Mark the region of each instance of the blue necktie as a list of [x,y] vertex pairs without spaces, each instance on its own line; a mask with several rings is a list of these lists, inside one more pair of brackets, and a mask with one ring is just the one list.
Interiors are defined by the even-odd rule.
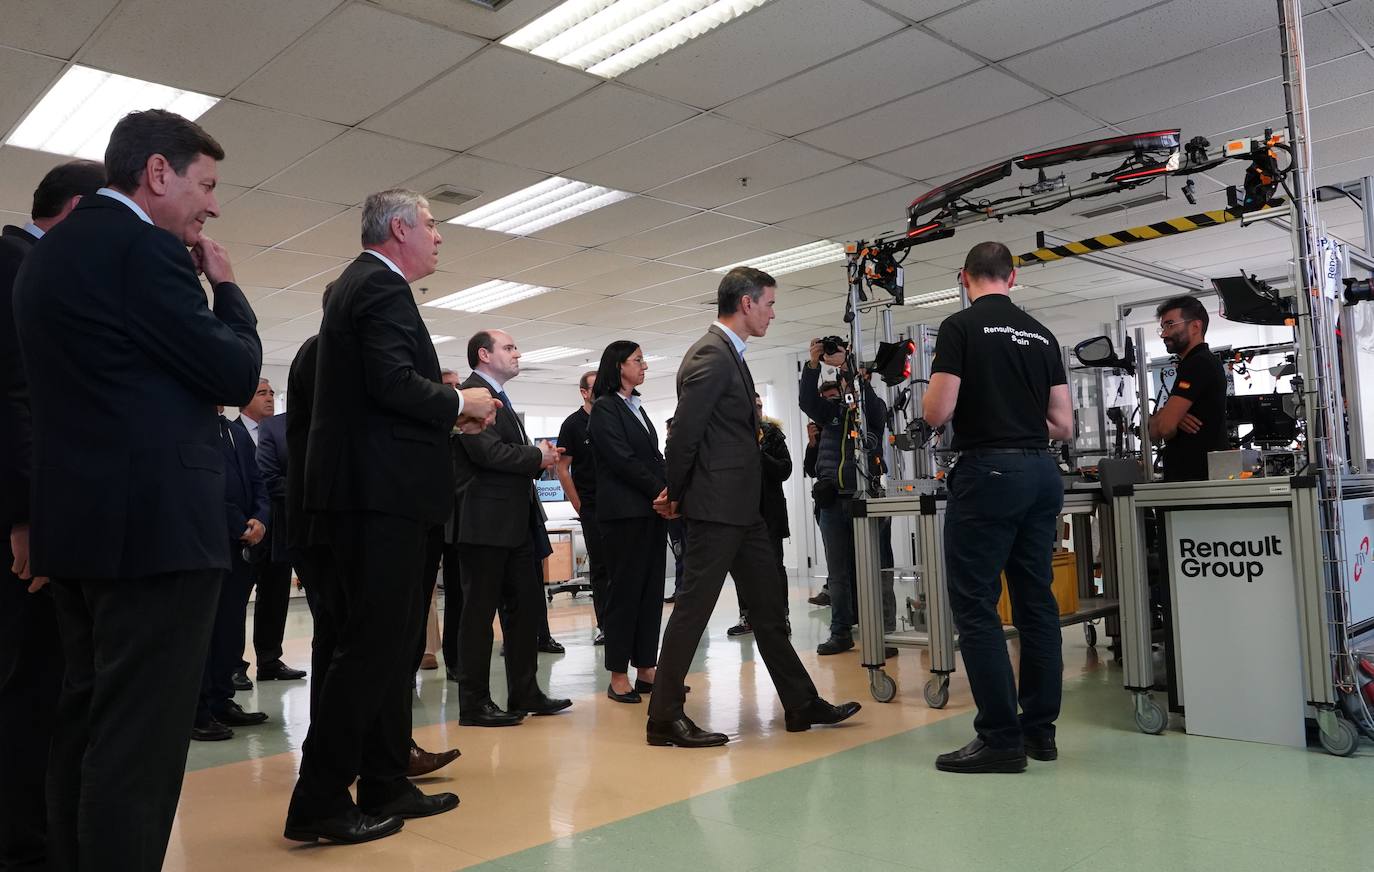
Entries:
[[501,401],[504,407],[514,413],[513,405],[503,389],[496,394],[497,398]]

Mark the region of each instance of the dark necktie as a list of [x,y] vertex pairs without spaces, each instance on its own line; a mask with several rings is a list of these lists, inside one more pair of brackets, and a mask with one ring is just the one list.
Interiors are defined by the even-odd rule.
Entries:
[[496,396],[507,410],[514,416],[523,439],[528,443],[528,437],[520,420],[507,394],[502,390],[497,393]]

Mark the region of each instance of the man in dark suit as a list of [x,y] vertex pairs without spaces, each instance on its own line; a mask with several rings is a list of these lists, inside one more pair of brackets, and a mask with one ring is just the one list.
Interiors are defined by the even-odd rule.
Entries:
[[684,712],[684,679],[728,573],[742,590],[759,649],[784,705],[787,731],[805,731],[815,724],[835,724],[852,716],[861,707],[854,701],[835,706],[821,699],[789,641],[785,629],[785,590],[779,586],[773,548],[759,507],[762,475],[754,385],[744,358],[746,339],[764,336],[774,313],[776,282],[763,271],[741,266],[725,274],[718,289],[718,319],[687,353],[677,375],[678,404],[667,446],[667,489],[662,499],[669,515],[685,515],[686,551],[683,586],[665,631],[647,727],[647,742],[659,746],[704,747],[725,744],[728,736],[699,729]]
[[[497,405],[484,391],[461,394],[440,383],[439,361],[408,284],[434,272],[442,239],[424,198],[412,191],[392,190],[368,196],[361,216],[364,251],[333,283],[314,350],[316,361],[311,417],[305,453],[304,509],[312,515],[307,541],[330,548],[334,570],[306,583],[316,585],[316,621],[334,640],[332,656],[313,710],[298,780],[287,815],[285,837],[298,841],[364,842],[399,832],[403,819],[437,814],[456,808],[459,798],[451,792],[426,796],[406,780],[410,742],[411,650],[420,621],[423,566],[428,535],[452,510],[452,483],[446,436],[454,425],[483,427]],[[356,805],[347,789],[358,780]]]
[[44,587],[45,579],[35,581],[29,569],[28,528],[32,446],[28,391],[13,321],[12,295],[20,265],[39,238],[66,218],[84,196],[92,195],[104,184],[105,172],[101,163],[81,160],[62,164],[49,171],[35,190],[30,221],[24,227],[6,226],[0,232],[0,869],[44,868],[46,821],[44,786],[54,712],[61,684],[63,660],[51,589]]
[[[247,403],[262,365],[254,312],[237,286],[228,256],[201,230],[220,211],[214,194],[222,148],[198,126],[171,112],[152,110],[127,115],[114,127],[105,156],[109,186],[83,201],[28,257],[15,286],[14,314],[31,388],[34,455],[31,552],[33,573],[51,577],[66,661],[48,780],[50,845],[58,869],[99,868],[115,857],[123,870],[160,870],[177,804],[220,580],[230,564],[224,525],[224,475],[215,405]],[[214,292],[212,311],[196,273],[203,272]]]
[[226,533],[229,543],[231,567],[222,579],[209,650],[206,658],[200,700],[192,733],[193,741],[217,741],[232,738],[234,726],[253,726],[269,720],[264,712],[246,712],[233,698],[235,690],[232,678],[238,667],[243,649],[247,604],[253,582],[252,565],[245,559],[249,550],[261,543],[271,522],[268,497],[254,454],[251,438],[242,423],[225,419],[219,406],[220,449],[224,460]]
[[[539,562],[552,551],[544,524],[546,518],[535,490],[534,479],[556,464],[560,452],[546,443],[532,445],[503,387],[519,374],[520,353],[512,337],[500,330],[478,332],[469,341],[467,355],[474,372],[462,385],[468,389],[487,391],[502,402],[493,426],[477,434],[462,434],[454,457],[458,499],[455,516],[463,592],[463,611],[460,627],[460,725],[509,726],[520,723],[525,713],[546,716],[571,706],[571,699],[550,699],[536,684],[538,638],[542,615],[547,615]],[[492,620],[501,605],[506,611],[503,627],[508,695],[506,711],[499,708],[490,696]]]

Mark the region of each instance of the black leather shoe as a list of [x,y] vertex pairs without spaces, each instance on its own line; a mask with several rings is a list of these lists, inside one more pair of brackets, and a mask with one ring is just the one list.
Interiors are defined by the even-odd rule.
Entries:
[[857,702],[849,702],[833,705],[818,697],[801,710],[786,713],[785,720],[786,730],[790,732],[808,731],[813,725],[833,725],[848,719],[861,710],[861,705]]
[[552,638],[548,638],[539,642],[538,649],[539,653],[554,654],[561,654],[565,653],[565,647],[561,644]]
[[754,631],[746,618],[742,616],[739,623],[727,629],[727,636],[733,637],[743,635],[750,634]]
[[885,658],[889,659],[897,657],[899,654],[899,649],[893,646],[887,646],[884,650],[884,654]]
[[724,745],[730,740],[726,734],[703,731],[685,716],[673,721],[662,721],[648,720],[646,730],[647,743],[652,746],[674,746],[688,748],[713,747]]
[[612,686],[608,684],[607,693],[608,698],[619,703],[634,704],[642,703],[642,698],[636,687],[627,693],[617,693]]
[[594,646],[603,646],[605,643],[605,636],[603,631],[598,628],[595,633],[593,641]]
[[515,704],[510,704],[512,713],[518,712],[538,716],[551,715],[571,707],[572,700],[564,698],[551,698],[541,693],[540,695],[530,700]]
[[820,655],[833,655],[845,652],[853,649],[855,644],[852,638],[840,638],[832,636],[828,639],[817,646],[816,652]]
[[282,661],[278,660],[268,664],[260,664],[256,673],[257,680],[261,681],[276,680],[297,680],[304,679],[307,675],[306,671],[288,667]]
[[[650,694],[653,692],[655,685],[653,682],[647,682],[636,678],[634,685],[634,690],[641,694]],[[691,693],[691,687],[684,684],[683,689],[683,693]]]
[[403,829],[403,820],[398,815],[380,818],[365,814],[355,808],[343,814],[315,821],[305,821],[288,817],[283,836],[291,840],[303,842],[314,842],[322,840],[345,844],[353,844],[371,841],[395,834]]
[[221,722],[212,718],[207,723],[194,726],[191,735],[192,740],[199,741],[219,741],[231,739],[234,734],[230,728]]
[[1057,760],[1058,755],[1056,742],[1054,737],[1034,739],[1026,736],[1024,740],[1025,752],[1029,758],[1045,762]]
[[382,818],[395,817],[403,819],[411,819],[431,816],[450,811],[458,807],[460,801],[457,795],[450,792],[427,795],[416,789],[390,801],[376,806],[359,806],[365,815]]
[[473,711],[460,711],[459,724],[465,726],[498,727],[512,726],[520,724],[523,720],[525,715],[521,712],[513,711],[508,712],[501,709],[493,702],[487,701]]
[[936,760],[936,768],[941,771],[960,773],[1017,773],[1024,772],[1027,766],[1027,754],[1022,750],[990,748],[978,737],[959,750],[938,756]]
[[831,605],[831,599],[829,593],[823,590],[815,595],[808,598],[807,602],[818,607],[823,607]]
[[671,604],[675,603],[677,598],[676,594],[664,597],[664,604]]
[[215,713],[215,719],[229,726],[252,726],[264,723],[270,718],[265,712],[246,712],[237,702],[229,701],[222,710]]
[[436,753],[426,751],[418,746],[412,738],[408,757],[407,778],[423,777],[448,765],[461,756],[460,750],[456,748]]
[[446,668],[446,677],[448,681],[459,682],[460,679],[458,674],[454,670]]
[[252,690],[254,686],[253,682],[246,676],[246,669],[241,669],[234,672],[232,679],[233,686],[235,690]]

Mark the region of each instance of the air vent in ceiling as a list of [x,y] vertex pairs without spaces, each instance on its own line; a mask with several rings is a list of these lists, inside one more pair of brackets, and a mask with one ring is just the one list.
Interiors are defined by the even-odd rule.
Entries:
[[450,185],[441,185],[424,194],[430,202],[439,202],[451,206],[461,206],[477,198],[481,193],[455,187]]
[[483,8],[488,10],[495,11],[505,6],[511,0],[465,0],[463,1]]
[[1146,196],[1074,214],[1084,218],[1093,218],[1124,211],[1131,209],[1167,201],[1169,197],[1164,193],[1155,193]]

